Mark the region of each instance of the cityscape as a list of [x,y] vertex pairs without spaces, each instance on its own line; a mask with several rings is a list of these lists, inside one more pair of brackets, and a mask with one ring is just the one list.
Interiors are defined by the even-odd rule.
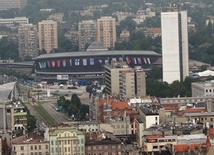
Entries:
[[214,34],[214,0],[184,0],[176,1],[154,0],[131,0],[59,0],[0,0],[0,155],[214,155]]

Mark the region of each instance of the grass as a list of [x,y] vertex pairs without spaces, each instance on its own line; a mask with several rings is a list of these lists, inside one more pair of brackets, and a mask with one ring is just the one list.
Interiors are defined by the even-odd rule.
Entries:
[[41,104],[36,104],[38,105],[33,105],[34,108],[39,114],[42,118],[45,123],[49,126],[54,126],[58,124],[48,112],[43,108]]

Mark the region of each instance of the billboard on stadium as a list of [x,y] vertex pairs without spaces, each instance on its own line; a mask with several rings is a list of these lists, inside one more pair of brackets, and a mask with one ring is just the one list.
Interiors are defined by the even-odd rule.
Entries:
[[68,80],[69,78],[69,76],[67,75],[57,75],[57,80]]

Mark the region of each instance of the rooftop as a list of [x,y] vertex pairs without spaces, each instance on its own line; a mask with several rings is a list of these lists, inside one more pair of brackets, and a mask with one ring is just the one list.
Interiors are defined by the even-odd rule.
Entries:
[[50,58],[50,59],[54,58],[65,57],[65,58],[70,57],[79,57],[96,56],[100,56],[100,57],[108,55],[109,56],[126,55],[134,55],[155,56],[161,56],[161,55],[153,51],[131,50],[119,50],[109,51],[104,50],[100,51],[93,51],[77,52],[73,52],[57,53],[43,54],[33,59],[36,60],[41,59],[45,59]]

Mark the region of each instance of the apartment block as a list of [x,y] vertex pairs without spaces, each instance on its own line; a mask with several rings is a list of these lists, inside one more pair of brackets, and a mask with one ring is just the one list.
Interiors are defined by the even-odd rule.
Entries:
[[105,46],[109,49],[111,49],[115,47],[116,37],[116,19],[110,16],[104,16],[106,17],[102,17],[98,19],[97,20],[97,40],[103,42]]
[[20,26],[18,29],[18,41],[19,57],[23,59],[27,57],[33,57],[31,58],[38,56],[38,37],[37,26],[32,24],[25,24],[27,25]]
[[13,8],[17,8],[22,9],[27,5],[27,0],[0,0],[0,10],[5,10]]
[[52,20],[44,20],[38,23],[38,30],[39,46],[39,50],[41,50],[42,51],[43,49],[46,50],[46,53],[51,53],[52,50],[53,52],[53,50],[58,48],[58,37],[57,22]]
[[66,155],[70,154],[75,155],[73,154],[85,155],[85,136],[83,132],[73,128],[67,127],[58,127],[60,128],[50,129],[49,133],[50,149],[50,155]]
[[111,65],[105,65],[105,76],[106,92],[109,94],[118,94],[123,96],[129,98],[137,96],[144,96],[147,94],[146,93],[145,72],[140,68],[137,68],[133,69],[127,66],[126,63],[122,62],[112,62]]
[[97,40],[97,30],[96,21],[92,20],[83,20],[85,21],[80,21],[78,25],[79,37],[79,50],[81,51],[85,51],[86,46],[93,42]]
[[52,20],[56,21],[60,23],[64,21],[63,20],[64,14],[62,13],[56,13],[49,15],[48,20]]

